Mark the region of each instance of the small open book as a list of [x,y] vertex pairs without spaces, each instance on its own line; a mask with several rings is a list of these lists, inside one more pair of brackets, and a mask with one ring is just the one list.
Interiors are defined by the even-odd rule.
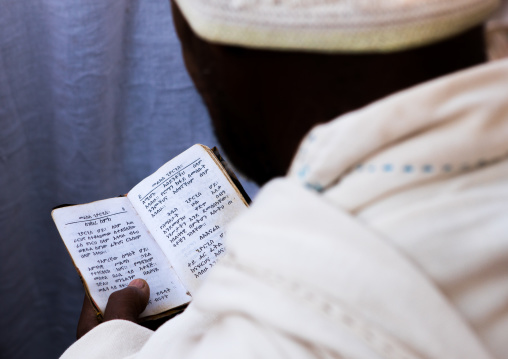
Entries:
[[150,285],[150,299],[147,307],[139,318],[154,319],[183,309],[203,279],[225,251],[223,239],[227,223],[248,206],[248,197],[232,172],[228,172],[218,152],[201,145],[194,145],[135,186],[126,196],[108,199],[81,205],[68,206],[53,210],[52,216],[82,280],[86,291],[100,317],[104,311],[110,294],[126,286],[135,278],[144,278]]

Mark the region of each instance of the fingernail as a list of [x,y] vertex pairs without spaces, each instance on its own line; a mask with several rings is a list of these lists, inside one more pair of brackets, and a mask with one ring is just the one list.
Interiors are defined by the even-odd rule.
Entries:
[[146,283],[143,279],[135,279],[129,283],[129,286],[134,287],[136,287],[142,289],[145,287]]

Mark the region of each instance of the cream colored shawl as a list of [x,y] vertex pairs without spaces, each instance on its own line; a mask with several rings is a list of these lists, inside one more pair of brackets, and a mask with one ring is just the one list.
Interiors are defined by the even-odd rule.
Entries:
[[277,179],[263,188],[250,209],[230,226],[228,234],[228,255],[213,271],[185,313],[167,323],[154,333],[129,322],[115,321],[100,325],[67,350],[63,358],[371,358],[502,358],[508,356],[508,109],[508,65],[506,61],[485,65],[428,83],[392,96],[313,130],[304,142],[287,178]]

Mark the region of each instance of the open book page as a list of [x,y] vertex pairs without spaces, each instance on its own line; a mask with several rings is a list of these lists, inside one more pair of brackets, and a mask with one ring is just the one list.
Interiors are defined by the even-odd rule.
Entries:
[[66,207],[54,210],[52,214],[60,234],[94,301],[103,314],[109,295],[115,291],[127,286],[134,278],[142,278],[148,281],[150,286],[150,300],[146,309],[140,316],[144,317],[154,315],[189,302],[191,298],[179,280],[167,259],[142,222],[129,201],[126,197],[119,197],[76,206]]
[[200,145],[195,145],[164,165],[155,173],[141,182],[129,192],[128,197],[160,246],[173,265],[182,282],[191,293],[197,289],[203,277],[214,265],[219,257],[225,253],[223,239],[227,222],[248,206],[223,171],[213,154]]

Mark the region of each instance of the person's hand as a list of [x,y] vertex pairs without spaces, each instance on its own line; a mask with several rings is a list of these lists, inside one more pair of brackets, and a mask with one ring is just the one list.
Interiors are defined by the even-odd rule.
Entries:
[[[108,301],[104,315],[104,321],[119,319],[127,320],[136,323],[140,314],[144,311],[148,303],[150,290],[147,282],[142,279],[134,279],[128,286],[111,294]],[[95,327],[100,324],[96,315],[96,313],[89,300],[85,294],[81,315],[79,320],[76,334],[78,339]]]

